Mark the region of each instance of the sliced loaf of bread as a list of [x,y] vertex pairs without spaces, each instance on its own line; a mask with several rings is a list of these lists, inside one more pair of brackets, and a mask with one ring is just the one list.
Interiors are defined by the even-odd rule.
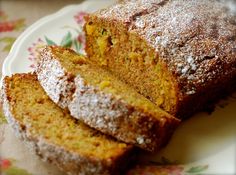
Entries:
[[166,143],[179,123],[179,120],[166,113],[153,103],[119,80],[106,70],[102,69],[88,61],[84,56],[78,55],[72,50],[54,46],[48,46],[43,50],[36,70],[39,81],[44,89],[54,102],[64,108],[68,108],[72,116],[83,121],[88,125],[127,143],[133,144],[147,150],[152,151],[157,150]]
[[225,1],[205,0],[125,0],[107,8],[97,11],[86,16],[85,32],[86,34],[86,52],[89,59],[104,68],[109,70],[150,100],[171,114],[182,119],[190,116],[196,112],[205,109],[225,94],[235,90],[236,78],[236,15]]
[[3,81],[3,94],[2,92],[4,112],[8,122],[14,129],[15,133],[29,145],[36,154],[44,160],[51,162],[56,165],[61,169],[71,175],[89,175],[93,174],[100,175],[118,174],[118,170],[124,168],[126,163],[130,160],[133,150],[133,146],[116,141],[110,137],[90,128],[81,122],[71,117],[68,112],[60,108],[50,100],[38,82],[36,74],[17,74],[10,77],[5,77]]

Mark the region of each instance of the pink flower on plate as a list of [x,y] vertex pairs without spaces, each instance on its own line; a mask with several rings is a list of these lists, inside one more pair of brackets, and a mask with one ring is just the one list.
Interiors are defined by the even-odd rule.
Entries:
[[84,16],[88,14],[85,12],[78,12],[74,17],[74,18],[78,24],[82,24],[83,26],[84,22]]
[[0,22],[0,32],[8,32],[17,31],[21,29],[25,26],[25,19],[20,19],[11,21]]
[[6,169],[11,166],[11,161],[7,159],[4,159],[0,160],[0,168],[2,169]]
[[[29,60],[34,62],[35,64],[38,60],[40,55],[39,54],[42,49],[43,48],[47,45],[46,44],[43,40],[39,38],[36,42],[32,44],[32,46],[28,48],[29,53],[30,55]],[[34,65],[31,65],[31,67],[34,67]]]

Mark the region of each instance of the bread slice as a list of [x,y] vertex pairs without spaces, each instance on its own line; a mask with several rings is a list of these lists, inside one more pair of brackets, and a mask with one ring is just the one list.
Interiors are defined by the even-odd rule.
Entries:
[[101,175],[118,174],[119,170],[125,167],[125,164],[132,158],[133,146],[119,142],[95,130],[90,128],[81,122],[71,117],[68,112],[60,108],[50,100],[40,85],[35,74],[17,74],[10,77],[5,77],[3,81],[3,106],[5,115],[9,124],[13,127],[16,134],[31,147],[34,152],[44,160],[51,162],[67,173],[73,175],[87,175],[96,174]]
[[120,81],[110,73],[87,61],[85,57],[81,55],[77,55],[74,51],[56,46],[48,46],[42,51],[40,60],[36,70],[39,81],[52,100],[64,108],[68,107],[69,110],[74,117],[81,120],[90,126],[97,129],[118,139],[127,143],[133,144],[147,150],[152,151],[157,150],[166,143],[179,123],[179,120],[173,117],[159,108],[141,95],[125,84]]
[[148,1],[138,0],[127,0],[86,16],[86,23],[85,27],[86,37],[86,51],[89,59],[102,67],[111,71],[118,77],[163,109],[176,117],[184,118],[190,116],[195,112],[204,109],[209,104],[216,100],[226,92],[231,90],[236,81],[236,51],[235,47],[236,43],[236,15],[224,4],[218,1],[208,0],[152,0]]

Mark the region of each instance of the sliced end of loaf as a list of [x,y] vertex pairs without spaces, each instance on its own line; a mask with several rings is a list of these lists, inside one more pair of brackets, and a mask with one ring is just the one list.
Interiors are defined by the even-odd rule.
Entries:
[[92,129],[70,116],[67,111],[64,111],[54,104],[45,93],[37,80],[36,75],[32,74],[17,74],[10,77],[5,77],[3,81],[3,105],[5,115],[9,123],[14,129],[18,136],[31,146],[36,154],[45,160],[53,163],[63,170],[71,174],[109,174],[118,172],[128,162],[123,159],[130,159],[133,147],[124,143],[119,142]]
[[[107,70],[103,69],[89,61],[87,58],[77,54],[71,50],[56,46],[48,46],[43,51],[37,69],[38,78],[41,85],[50,96],[64,97],[64,92],[66,92],[69,98],[64,98],[67,100],[66,104],[72,116],[83,121],[88,125],[127,143],[135,144],[137,146],[150,151],[156,151],[168,140],[180,121],[164,111],[143,96],[138,93],[132,88],[120,80]],[[56,70],[63,73],[59,75],[55,75]],[[54,102],[59,104],[61,103],[52,98]],[[69,87],[75,87],[72,91]],[[56,86],[52,86],[52,84],[56,84],[59,88]],[[71,80],[69,75],[72,75]],[[71,84],[68,86],[67,82]]]
[[175,79],[172,74],[168,71],[165,63],[161,61],[161,60],[153,48],[149,47],[145,40],[144,40],[134,32],[128,32],[128,30],[124,24],[118,21],[109,18],[97,17],[97,13],[86,16],[86,20],[85,31],[87,40],[86,51],[89,59],[99,65],[107,69],[108,69],[121,79],[127,83],[164,110],[174,115],[177,110],[178,102],[177,85]]

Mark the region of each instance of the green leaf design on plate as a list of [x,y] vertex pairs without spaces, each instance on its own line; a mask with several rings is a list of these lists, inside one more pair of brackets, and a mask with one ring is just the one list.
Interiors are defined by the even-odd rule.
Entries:
[[63,47],[65,47],[70,48],[72,45],[73,40],[72,42],[72,36],[71,32],[68,32],[62,39],[61,43],[59,44]]
[[76,51],[78,54],[80,49],[76,39],[73,41],[73,42],[75,46]]
[[3,49],[2,50],[2,51],[7,52],[9,52],[13,44],[16,39],[15,37],[3,37],[5,38],[1,38],[0,41],[1,42],[5,43],[5,45]]
[[56,43],[47,37],[45,35],[45,39],[47,43],[47,45],[51,46],[52,45],[58,45]]
[[204,165],[202,166],[198,166],[192,167],[188,170],[185,172],[190,173],[199,173],[204,171],[208,169],[209,166],[208,165]]
[[2,171],[7,175],[32,175],[32,174],[27,172],[26,170],[12,166],[11,167],[5,170]]

